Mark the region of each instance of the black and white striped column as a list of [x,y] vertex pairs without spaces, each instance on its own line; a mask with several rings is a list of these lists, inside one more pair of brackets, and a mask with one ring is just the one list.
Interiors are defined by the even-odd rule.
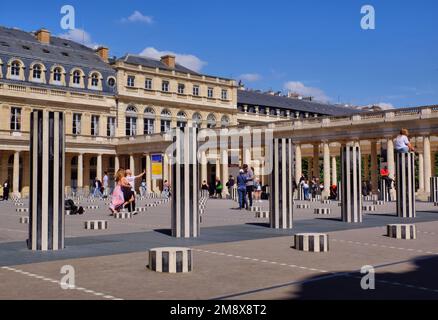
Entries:
[[65,184],[64,171],[65,153],[64,114],[59,112],[51,112],[39,110],[31,112],[30,135],[30,198],[29,231],[28,248],[31,250],[43,251],[54,250],[60,250],[64,248],[64,188]]
[[173,138],[174,146],[172,164],[172,189],[173,193],[172,200],[172,214],[171,218],[172,232],[172,236],[178,238],[194,238],[199,236],[199,229],[198,188],[198,165],[197,152],[198,148],[197,135],[197,129],[189,127],[175,129]]
[[353,143],[355,144],[343,145],[341,149],[341,162],[342,198],[341,202],[342,220],[348,223],[362,223],[362,208],[361,185],[361,153],[359,143]]
[[415,179],[415,153],[396,153],[396,164],[397,204],[397,216],[404,218],[416,218]]
[[272,171],[270,177],[271,194],[270,197],[270,224],[271,228],[280,229],[291,229],[293,226],[293,191],[292,187],[293,153],[292,139],[282,139],[274,139],[271,148],[273,162],[272,165]]
[[379,200],[386,202],[390,202],[391,200],[391,195],[389,187],[388,189],[387,183],[384,179],[380,179],[379,184]]
[[438,177],[431,177],[430,182],[430,202],[437,203],[438,203]]

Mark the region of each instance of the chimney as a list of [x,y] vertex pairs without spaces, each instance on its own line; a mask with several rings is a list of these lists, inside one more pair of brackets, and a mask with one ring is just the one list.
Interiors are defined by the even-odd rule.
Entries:
[[176,64],[175,60],[175,56],[171,55],[166,55],[162,57],[161,58],[161,62],[165,64],[168,67],[172,69],[174,69]]
[[96,53],[101,57],[104,62],[108,63],[109,61],[109,49],[107,47],[101,46],[96,49]]
[[45,44],[50,44],[51,32],[46,29],[41,29],[37,31],[36,30],[35,35],[38,41]]

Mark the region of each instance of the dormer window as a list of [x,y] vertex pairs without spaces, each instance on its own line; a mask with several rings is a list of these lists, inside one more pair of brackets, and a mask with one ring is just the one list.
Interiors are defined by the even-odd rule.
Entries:
[[21,66],[20,62],[16,61],[14,61],[11,66],[11,78],[15,79],[19,79],[20,78]]
[[58,67],[54,69],[53,78],[54,82],[56,82],[60,83],[62,80],[62,72],[61,68]]
[[81,73],[78,71],[74,71],[73,76],[73,84],[79,86],[81,83]]
[[99,78],[98,74],[94,73],[92,76],[91,81],[91,86],[97,88],[99,85]]
[[42,70],[41,65],[35,65],[33,68],[33,79],[37,81],[41,81],[42,77]]

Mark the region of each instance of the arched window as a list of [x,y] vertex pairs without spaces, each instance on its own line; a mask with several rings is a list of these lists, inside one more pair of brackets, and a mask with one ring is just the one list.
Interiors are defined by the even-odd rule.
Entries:
[[215,118],[214,114],[209,114],[207,118],[207,127],[210,128],[215,128],[216,126],[216,116]]
[[187,123],[187,118],[186,114],[182,111],[179,111],[177,115],[177,127],[181,128],[186,127]]
[[192,119],[193,127],[196,128],[200,128],[202,123],[202,118],[201,114],[200,114],[196,112],[195,114],[194,112]]
[[155,114],[154,110],[150,107],[147,107],[144,112],[144,133],[145,135],[152,134],[155,132]]
[[36,64],[33,66],[33,70],[32,75],[34,81],[41,81],[42,79],[42,66],[40,64]]
[[53,71],[53,81],[56,83],[61,83],[62,79],[63,70],[59,67],[55,67]]
[[221,119],[221,127],[224,128],[228,127],[230,123],[230,120],[228,116],[224,115]]
[[97,73],[93,73],[91,77],[91,86],[95,88],[99,87],[99,75]]
[[137,113],[137,109],[132,105],[131,105],[127,107],[126,112],[126,124],[125,126],[126,130],[125,129],[126,136],[134,136],[136,135],[136,131]]
[[79,70],[74,70],[72,74],[72,82],[73,86],[78,87],[80,87],[82,84],[82,75],[83,73]]
[[22,65],[21,64],[19,61],[13,61],[11,65],[11,78],[15,79],[19,79],[20,77]]
[[165,109],[161,112],[161,132],[164,133],[169,132],[171,128],[171,113],[169,110]]

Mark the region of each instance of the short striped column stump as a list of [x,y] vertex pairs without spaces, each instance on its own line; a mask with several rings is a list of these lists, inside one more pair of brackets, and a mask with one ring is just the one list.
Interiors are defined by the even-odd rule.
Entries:
[[99,206],[91,205],[90,206],[86,206],[86,209],[91,210],[95,210],[99,209]]
[[322,199],[321,204],[326,204],[327,205],[331,204],[331,200],[323,200]]
[[157,207],[157,204],[155,203],[150,203],[146,204],[146,207]]
[[297,250],[307,252],[329,252],[329,238],[327,234],[317,233],[302,233],[294,235],[294,248]]
[[387,226],[387,236],[391,238],[407,240],[412,240],[416,239],[416,226],[413,224],[391,224]]
[[29,211],[29,209],[27,208],[17,208],[16,211],[18,213],[28,213]]
[[117,212],[116,214],[115,212],[114,218],[117,219],[132,219],[133,217],[133,216],[132,212]]
[[319,202],[320,200],[316,198],[312,198],[311,197],[310,202]]
[[65,214],[66,216],[70,216],[71,214],[71,210],[65,210]]
[[297,204],[297,209],[310,209],[310,205],[308,204]]
[[19,222],[21,224],[29,224],[29,217],[20,217]]
[[374,212],[376,211],[376,207],[373,205],[366,205],[362,207],[362,210],[366,212]]
[[314,214],[319,215],[330,215],[331,213],[331,209],[327,208],[317,208],[314,210]]
[[145,207],[144,207],[137,208],[137,211],[140,212],[146,212],[147,210],[147,208]]
[[191,272],[193,267],[192,265],[193,257],[192,250],[188,248],[168,247],[163,248],[155,248],[149,250],[149,269],[156,272],[163,273],[186,273]]
[[108,228],[108,221],[104,220],[95,220],[93,221],[86,221],[85,224],[85,229],[88,230],[107,230]]
[[257,206],[254,206],[250,208],[251,212],[257,212],[262,211],[262,208]]
[[268,211],[259,211],[255,212],[255,218],[263,219],[267,219],[270,218],[270,212]]
[[23,207],[24,205],[24,203],[15,203],[14,205],[18,207]]
[[380,200],[376,200],[375,202],[374,200],[374,205],[376,205],[380,206],[385,204],[385,202]]

